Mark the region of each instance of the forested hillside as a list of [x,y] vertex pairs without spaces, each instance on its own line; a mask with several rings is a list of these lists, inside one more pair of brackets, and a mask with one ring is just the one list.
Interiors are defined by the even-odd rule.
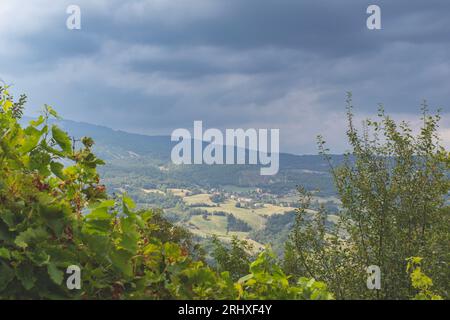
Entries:
[[[103,174],[113,176],[132,173],[138,176],[148,170],[154,170],[153,175],[144,175],[150,180],[142,182],[167,184],[174,188],[183,186],[188,187],[217,187],[231,185],[245,187],[254,187],[267,188],[276,193],[281,193],[295,188],[299,180],[312,189],[320,189],[323,194],[334,194],[335,190],[326,162],[320,155],[296,155],[284,153],[280,153],[280,173],[274,177],[268,178],[259,176],[259,166],[255,165],[211,166],[206,165],[186,166],[177,169],[171,166],[170,154],[175,142],[171,141],[170,136],[152,136],[130,133],[101,126],[61,119],[50,119],[50,124],[56,124],[68,133],[70,137],[78,140],[84,136],[92,137],[96,142],[93,148],[96,154],[108,163],[100,169]],[[344,158],[340,155],[331,155],[333,163],[340,164]],[[25,117],[20,122],[25,125],[31,118]],[[81,141],[75,141],[76,145]]]

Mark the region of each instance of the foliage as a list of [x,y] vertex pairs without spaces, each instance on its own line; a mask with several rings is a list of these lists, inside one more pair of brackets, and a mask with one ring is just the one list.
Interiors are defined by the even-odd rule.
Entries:
[[304,300],[328,300],[333,299],[333,295],[328,292],[325,283],[302,277],[293,285],[289,283],[290,277],[286,275],[278,263],[274,253],[270,250],[266,250],[260,254],[256,260],[250,266],[250,274],[240,279],[238,283],[239,285],[240,297],[246,299],[261,299],[259,298],[278,300],[293,300],[297,299]]
[[248,223],[240,219],[236,218],[233,214],[227,213],[226,212],[227,220],[227,231],[230,232],[248,232],[252,230]]
[[236,280],[248,274],[249,270],[249,266],[252,259],[251,252],[253,248],[246,240],[240,240],[236,237],[232,237],[230,245],[228,246],[224,245],[215,235],[212,240],[213,244],[212,256],[215,260],[218,271],[228,271],[233,279]]
[[[293,286],[288,284],[288,278],[274,260],[271,251],[263,252],[250,267],[250,274],[236,282],[228,271],[217,272],[206,264],[192,246],[188,232],[165,221],[158,210],[136,210],[133,201],[126,195],[109,197],[99,178],[96,168],[104,163],[92,153],[93,139],[85,137],[81,139],[82,145],[79,149],[69,136],[55,124],[50,125],[49,118],[59,118],[51,106],[45,106],[43,114],[24,128],[19,123],[23,108],[23,101],[15,104],[6,89],[0,89],[0,299],[248,299],[288,298],[303,299],[331,299],[323,283],[304,279]],[[65,284],[66,270],[71,265],[79,266],[82,273],[82,290],[69,290]]]
[[412,257],[406,260],[408,261],[407,268],[407,272],[409,272],[411,281],[413,288],[419,291],[413,298],[415,300],[442,300],[442,297],[436,294],[431,291],[431,287],[433,286],[433,282],[431,278],[424,274],[421,267],[422,258],[418,257]]
[[[429,115],[427,107],[423,105],[422,127],[416,136],[406,121],[398,124],[379,107],[379,121],[366,120],[362,135],[354,127],[351,94],[348,99],[348,139],[353,152],[346,154],[346,161],[336,168],[329,162],[342,205],[339,221],[331,227],[326,222],[327,212],[322,208],[311,217],[308,213],[311,195],[302,191],[302,204],[297,213],[296,223],[289,242],[286,246],[285,270],[298,274],[304,274],[326,282],[338,298],[404,299],[411,296],[412,290],[408,276],[405,272],[407,258],[418,254],[427,260],[427,270],[433,274],[436,291],[448,297],[449,273],[449,208],[447,200],[449,188],[448,153],[439,143],[437,132],[440,115]],[[366,290],[366,267],[377,264],[381,269],[381,290]],[[324,142],[320,137],[319,148],[325,159],[330,160]]]
[[282,257],[284,253],[285,244],[293,227],[296,215],[294,210],[283,214],[275,214],[268,217],[264,228],[260,230],[256,230],[251,233],[249,237],[260,243],[269,243],[277,256]]

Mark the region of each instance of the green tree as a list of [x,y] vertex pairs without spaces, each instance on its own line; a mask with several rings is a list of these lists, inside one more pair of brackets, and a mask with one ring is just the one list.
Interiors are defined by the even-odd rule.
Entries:
[[249,273],[249,266],[252,259],[251,252],[253,248],[246,240],[239,240],[236,236],[232,237],[231,242],[228,246],[223,243],[215,236],[212,238],[213,246],[212,256],[214,259],[217,266],[217,270],[221,272],[225,271],[229,272],[233,280],[237,280]]
[[[336,168],[332,163],[323,139],[319,137],[320,152],[328,161],[341,202],[339,221],[330,227],[326,220],[327,214],[323,208],[314,214],[309,213],[310,194],[302,193],[302,206],[297,212],[296,224],[286,248],[285,268],[295,273],[307,275],[326,282],[338,298],[359,298],[404,299],[412,296],[414,291],[405,272],[407,257],[420,256],[426,260],[426,270],[432,274],[435,281],[435,289],[441,294],[448,297],[449,275],[449,209],[447,200],[449,188],[448,153],[439,143],[438,131],[439,115],[429,115],[426,105],[422,107],[422,126],[416,136],[407,122],[397,123],[380,108],[377,121],[366,120],[362,134],[355,128],[351,95],[349,94],[347,102],[348,128],[347,135],[352,151],[346,154],[346,161]],[[381,290],[367,290],[366,285],[366,267],[377,264],[381,269]]]

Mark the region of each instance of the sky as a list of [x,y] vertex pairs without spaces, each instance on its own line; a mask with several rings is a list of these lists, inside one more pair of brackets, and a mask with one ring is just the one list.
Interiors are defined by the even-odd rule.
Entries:
[[[25,93],[29,96],[27,115],[36,115],[45,103],[53,106],[66,119],[98,124],[131,132],[155,135],[169,135],[177,128],[192,129],[194,120],[202,120],[205,128],[255,128],[280,129],[282,151],[298,154],[317,154],[316,135],[323,134],[332,152],[339,153],[346,149],[345,95],[350,90],[353,94],[357,121],[376,116],[379,102],[395,119],[409,121],[414,128],[420,124],[420,106],[425,98],[432,110],[442,108],[441,136],[446,147],[450,147],[450,2],[446,0],[401,0],[391,1],[339,0],[126,0],[0,0],[0,79],[11,86],[14,94]],[[66,26],[66,8],[73,3],[81,8],[81,30],[68,30]],[[370,30],[366,27],[367,7],[372,4],[380,5],[382,30]]]

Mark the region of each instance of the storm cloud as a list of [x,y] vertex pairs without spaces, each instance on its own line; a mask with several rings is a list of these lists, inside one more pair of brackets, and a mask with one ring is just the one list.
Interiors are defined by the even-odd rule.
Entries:
[[[421,102],[426,98],[431,108],[443,108],[442,136],[448,146],[450,141],[450,3],[446,0],[349,1],[251,0],[100,0],[96,1],[2,0],[0,4],[0,78],[13,85],[13,91],[27,93],[30,101],[29,115],[36,114],[43,103],[55,106],[65,118],[99,124],[132,132],[151,134],[170,134],[175,128],[191,128],[194,120],[202,120],[205,126],[219,128],[280,128],[282,150],[295,153],[315,153],[315,135],[323,134],[335,153],[345,150],[345,92],[353,91],[356,111],[360,119],[376,114],[378,103],[383,103],[388,113],[415,124],[419,122]],[[65,25],[67,17],[66,9],[69,4],[79,4],[82,15],[82,30],[68,30]],[[382,15],[382,30],[368,30],[366,26],[366,9],[371,4],[380,5]]]

